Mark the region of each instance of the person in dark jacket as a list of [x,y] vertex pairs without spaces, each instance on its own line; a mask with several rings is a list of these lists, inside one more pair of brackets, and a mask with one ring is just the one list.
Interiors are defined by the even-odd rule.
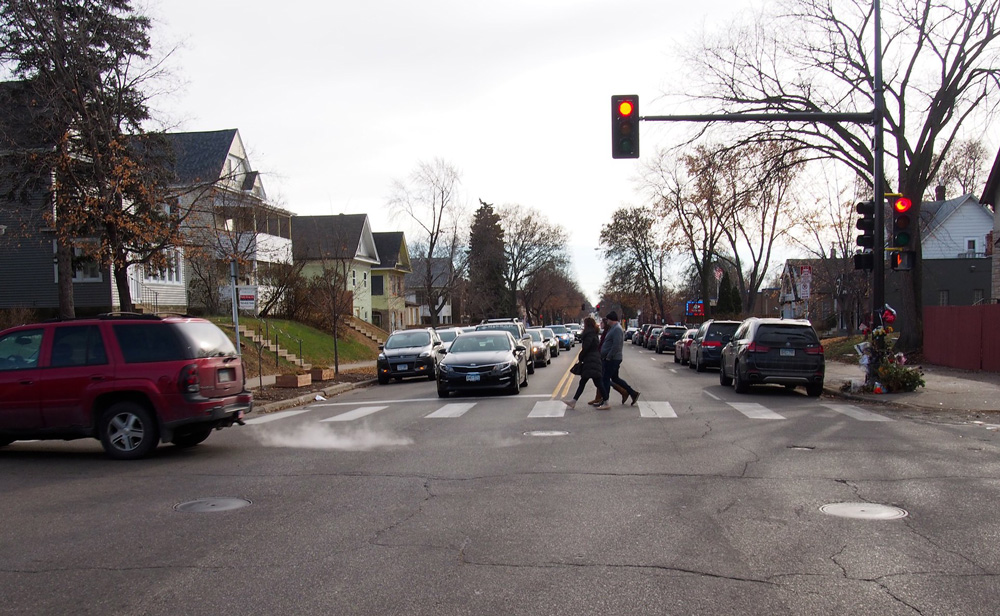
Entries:
[[[617,391],[622,397],[622,404],[624,405],[629,396],[628,391],[616,383],[611,382],[611,388]],[[602,323],[600,339],[600,346],[603,346],[604,340],[608,330],[607,318],[602,318]],[[600,397],[600,390],[598,390],[597,395],[592,401],[588,402],[589,405],[594,406],[600,406],[606,401]],[[610,396],[610,390],[608,392]]]
[[588,380],[593,380],[598,390],[598,394],[604,402],[597,410],[607,410],[611,407],[607,403],[608,396],[603,386],[602,360],[601,360],[598,328],[595,320],[591,317],[587,317],[584,321],[584,326],[581,338],[581,350],[577,359],[582,365],[580,377],[580,382],[575,395],[572,399],[563,399],[564,403],[571,409],[575,408],[576,403],[582,394]]

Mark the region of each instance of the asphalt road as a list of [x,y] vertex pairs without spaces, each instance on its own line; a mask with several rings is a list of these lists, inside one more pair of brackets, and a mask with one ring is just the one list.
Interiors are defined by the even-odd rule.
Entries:
[[[16,443],[0,450],[0,614],[408,614],[995,614],[1000,593],[1000,524],[995,513],[1000,484],[997,432],[976,425],[916,420],[888,410],[776,389],[740,395],[719,386],[717,370],[700,374],[627,344],[623,376],[642,393],[639,407],[566,411],[559,402],[576,349],[537,370],[521,393],[440,400],[432,382],[414,381],[365,388],[288,412],[254,417],[248,426],[222,430],[192,450],[163,446],[147,461],[115,462],[105,458],[97,441]],[[901,509],[909,515],[895,519],[858,519],[827,515],[822,506],[859,502],[847,510],[865,517]],[[205,511],[180,511],[189,502]]]

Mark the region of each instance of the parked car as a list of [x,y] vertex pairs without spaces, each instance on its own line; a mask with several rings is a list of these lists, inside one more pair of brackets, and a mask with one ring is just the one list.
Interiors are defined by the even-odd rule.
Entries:
[[138,459],[152,452],[160,441],[187,448],[203,442],[214,430],[238,424],[252,408],[252,394],[246,390],[242,362],[228,336],[210,321],[192,317],[127,314],[119,313],[84,319],[65,320],[19,326],[0,333],[0,447],[18,440],[97,438],[109,456],[116,459]]
[[441,362],[437,386],[438,396],[445,398],[455,391],[477,391],[493,389],[502,389],[514,394],[519,393],[521,387],[528,385],[528,348],[516,341],[507,330],[491,330],[487,329],[463,335],[456,340]]
[[803,320],[764,318],[750,318],[743,322],[722,350],[722,360],[720,370],[720,383],[724,386],[732,385],[737,393],[746,393],[752,385],[773,383],[783,385],[791,390],[800,385],[805,386],[808,396],[817,397],[822,394],[825,371],[824,351],[817,334],[809,321]]
[[690,346],[693,341],[694,336],[698,330],[694,328],[686,330],[675,344],[674,353],[674,361],[683,365],[689,364],[690,354]]
[[445,328],[437,328],[436,331],[443,344],[443,348],[447,351],[450,347],[455,338],[460,335],[465,331],[465,328],[453,327],[449,327]]
[[682,326],[664,326],[657,338],[655,349],[658,354],[667,353],[673,353],[676,343],[687,329]]
[[551,362],[551,357],[550,344],[543,336],[541,330],[529,327],[528,332],[532,339],[531,358],[535,365],[548,366]]
[[533,327],[539,331],[540,331],[544,341],[549,347],[551,357],[557,357],[560,352],[560,343],[554,332],[550,329],[542,327]]
[[[501,318],[497,319],[488,319],[481,322],[476,328],[477,331],[489,330],[498,331],[508,331],[519,345],[523,346],[527,349],[531,349],[531,338],[528,334],[522,321],[517,318]],[[534,374],[534,366],[533,362],[528,362],[528,374]]]
[[690,348],[689,367],[703,373],[707,367],[719,367],[721,359],[721,349],[728,341],[742,322],[736,321],[726,321],[709,319],[702,324],[693,338]]
[[631,341],[635,333],[639,329],[636,327],[630,327],[625,330],[624,335],[624,341]]
[[443,343],[434,328],[419,329],[398,331],[391,334],[384,344],[379,345],[380,352],[377,358],[377,377],[379,384],[387,384],[391,378],[399,381],[406,377],[422,377],[432,380],[436,379],[439,363],[444,351]]
[[575,335],[563,325],[556,324],[558,325],[549,325],[545,327],[554,332],[559,341],[559,345],[562,350],[571,350],[575,343]]
[[650,328],[648,334],[645,338],[643,345],[645,349],[650,350],[655,349],[655,346],[660,333],[662,331],[662,327],[657,326]]

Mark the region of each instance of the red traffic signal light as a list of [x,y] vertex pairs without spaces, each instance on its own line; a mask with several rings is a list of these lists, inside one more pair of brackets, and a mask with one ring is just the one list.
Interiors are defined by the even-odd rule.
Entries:
[[912,235],[912,224],[910,211],[912,207],[912,201],[907,197],[900,195],[894,195],[893,206],[893,231],[891,247],[901,250],[908,250],[911,248]]
[[612,99],[612,157],[616,159],[623,158],[639,158],[639,118],[638,95],[614,95]]

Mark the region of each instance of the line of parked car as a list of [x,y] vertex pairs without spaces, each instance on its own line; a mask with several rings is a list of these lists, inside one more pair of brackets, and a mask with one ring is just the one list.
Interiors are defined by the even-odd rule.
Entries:
[[576,343],[575,324],[526,327],[518,318],[488,319],[473,327],[424,328],[394,332],[381,347],[377,360],[377,378],[380,385],[410,377],[423,377],[436,382],[439,396],[447,397],[453,392],[498,389],[515,393],[528,384],[528,375],[533,374],[536,367],[545,367],[563,350],[571,350]]
[[678,326],[647,324],[626,332],[626,339],[658,353],[673,353],[675,363],[685,365],[700,373],[710,367],[719,368],[721,386],[732,386],[737,393],[747,393],[752,385],[775,384],[782,385],[789,389],[804,386],[809,396],[817,397],[822,393],[825,374],[825,360],[823,348],[818,335],[808,320],[752,317],[742,321],[728,320],[707,320],[695,329]]

